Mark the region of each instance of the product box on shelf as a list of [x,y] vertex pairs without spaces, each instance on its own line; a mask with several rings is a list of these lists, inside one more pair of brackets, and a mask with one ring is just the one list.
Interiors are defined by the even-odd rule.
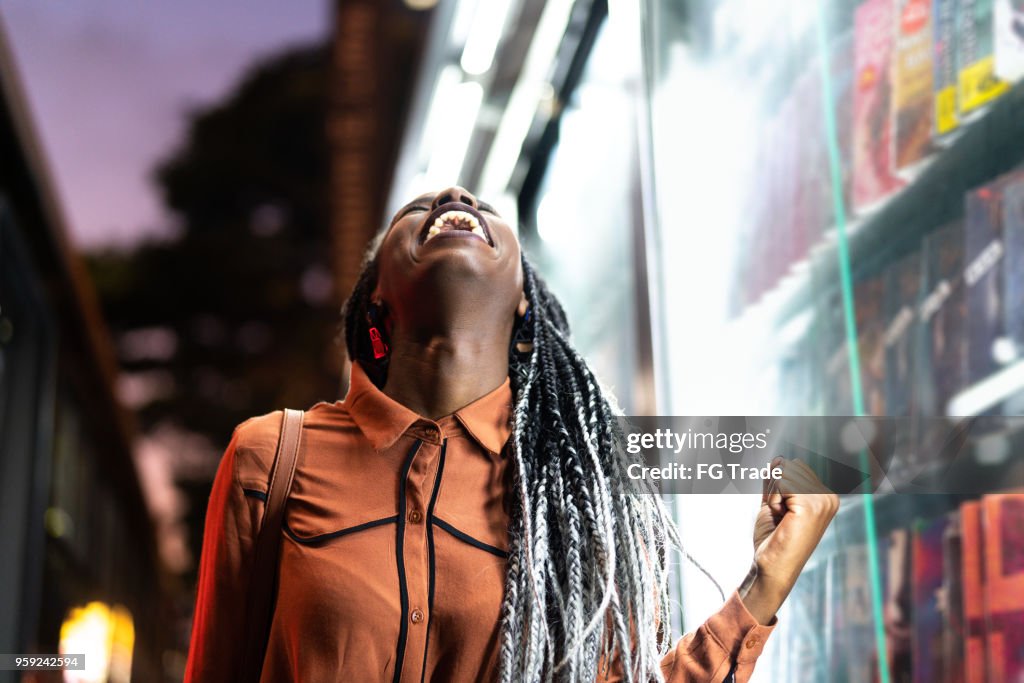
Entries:
[[1005,333],[1008,339],[1013,345],[1013,355],[1015,359],[1024,359],[1024,177],[1021,181],[1009,184],[1004,192],[1003,201],[1003,228],[1005,247],[1004,282]]
[[914,524],[912,547],[913,585],[913,611],[912,655],[914,683],[932,683],[943,680],[945,670],[943,637],[944,629],[943,613],[945,600],[941,594],[944,575],[944,564],[943,543],[949,519],[945,515],[929,520],[919,520]]
[[961,533],[961,557],[963,611],[965,635],[964,658],[965,683],[987,683],[987,646],[985,616],[986,616],[984,583],[984,560],[982,526],[981,503],[977,501],[969,501],[960,507]]
[[911,174],[928,155],[931,150],[933,119],[934,78],[931,0],[897,0],[896,35],[892,67],[893,75],[892,140],[893,146],[892,157],[894,172],[902,175]]
[[933,7],[934,93],[934,134],[938,137],[943,137],[957,129],[959,124],[956,54],[957,22],[956,11],[958,0],[934,0]]
[[1009,84],[996,76],[994,48],[994,0],[958,0],[958,35],[956,43],[958,78],[958,98],[961,117],[972,114],[1008,90]]
[[901,187],[903,183],[892,171],[892,89],[891,70],[894,39],[893,24],[895,6],[892,0],[868,0],[857,8],[855,15],[855,69],[856,79],[853,106],[853,207],[856,212],[865,212],[875,207]]
[[966,362],[966,380],[969,385],[985,379],[1008,362],[1006,332],[1004,311],[1005,245],[1003,204],[1006,190],[1024,181],[1024,172],[1017,171],[1000,177],[993,181],[968,193],[965,205],[965,256],[964,275],[967,291],[968,328]]
[[1004,493],[983,496],[982,501],[984,548],[984,592],[986,639],[989,657],[990,681],[1024,681],[1024,493]]

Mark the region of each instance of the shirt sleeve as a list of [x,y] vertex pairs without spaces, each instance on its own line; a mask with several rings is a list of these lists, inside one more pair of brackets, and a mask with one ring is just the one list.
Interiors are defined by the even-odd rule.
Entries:
[[756,662],[777,622],[773,617],[771,625],[761,625],[748,611],[737,591],[733,591],[721,609],[700,626],[696,631],[681,638],[675,646],[662,661],[662,671],[667,683],[726,683],[731,673],[736,683],[746,683],[750,678]]
[[[262,514],[263,502],[258,496],[246,495],[239,474],[239,461],[245,459],[241,443],[241,424],[235,431],[216,472],[206,514],[198,579],[197,596],[184,683],[202,683],[210,681],[234,682],[241,670],[245,637],[246,609],[253,545]],[[260,484],[256,475],[251,493],[266,492],[265,480]]]
[[[734,591],[719,611],[713,615],[694,632],[683,636],[661,662],[662,673],[666,683],[747,683],[768,638],[778,619],[773,619],[771,625],[761,625],[748,611],[737,591]],[[624,679],[619,658],[614,656],[608,667],[600,666],[599,671],[603,672],[598,678],[599,683],[621,683]]]

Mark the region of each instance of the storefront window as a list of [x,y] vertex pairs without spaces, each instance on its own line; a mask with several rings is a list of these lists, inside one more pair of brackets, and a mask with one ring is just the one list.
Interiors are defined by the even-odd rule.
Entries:
[[[646,152],[654,170],[666,358],[671,413],[683,415],[877,415],[906,421],[909,432],[892,465],[923,478],[943,467],[942,455],[919,426],[929,420],[1019,414],[1024,372],[1020,326],[1024,179],[1019,169],[1024,156],[1023,36],[1015,3],[897,0],[759,2],[755,0],[647,0],[643,5],[650,144]],[[992,655],[971,661],[961,646],[964,614],[986,610],[960,592],[969,588],[957,567],[1002,542],[991,522],[980,541],[968,520],[998,512],[1002,498],[879,494],[847,497],[839,517],[788,601],[769,658],[757,667],[760,680],[938,680],[940,668],[1007,677],[1017,664]],[[712,499],[686,496],[678,504],[684,539],[715,575],[733,585],[745,570],[751,549],[741,543],[757,502],[730,495]],[[702,578],[684,567],[684,603],[690,628],[715,608]],[[1012,445],[986,460],[979,443],[974,470],[991,479],[995,491],[1017,466]],[[1013,433],[988,433],[1002,445],[1018,444]],[[984,579],[975,588],[981,593],[1000,583]],[[687,520],[714,518],[703,528]]]

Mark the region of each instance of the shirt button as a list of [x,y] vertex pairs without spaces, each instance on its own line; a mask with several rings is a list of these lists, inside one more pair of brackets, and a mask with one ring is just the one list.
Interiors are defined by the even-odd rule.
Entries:
[[424,613],[419,609],[415,609],[411,611],[410,618],[413,624],[417,624],[421,623],[424,619]]
[[422,515],[420,511],[415,509],[410,511],[408,515],[408,521],[413,524],[419,524],[422,520]]
[[746,641],[745,646],[747,649],[751,649],[757,646],[760,642],[757,637],[752,637]]

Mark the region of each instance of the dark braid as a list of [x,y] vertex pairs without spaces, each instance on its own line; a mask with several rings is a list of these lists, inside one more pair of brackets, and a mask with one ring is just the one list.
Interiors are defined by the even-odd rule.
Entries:
[[[590,369],[570,343],[566,312],[523,256],[524,293],[530,304],[529,316],[517,323],[510,346],[509,371],[514,397],[514,426],[509,448],[513,463],[510,509],[509,554],[502,617],[500,663],[502,683],[545,681],[595,681],[599,663],[616,660],[626,681],[661,681],[660,658],[669,647],[668,547],[680,547],[677,530],[658,495],[638,494],[628,487],[622,435],[615,412]],[[369,343],[366,312],[377,278],[374,249],[344,309],[345,339],[350,358],[358,360],[376,384],[383,386],[387,362],[375,361]]]

